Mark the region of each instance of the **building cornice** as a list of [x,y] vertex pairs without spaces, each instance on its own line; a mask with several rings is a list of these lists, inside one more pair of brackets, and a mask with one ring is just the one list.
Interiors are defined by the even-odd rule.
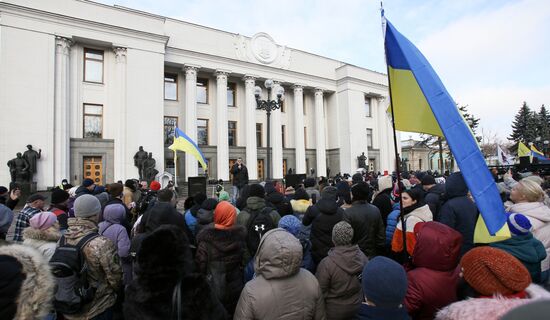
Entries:
[[[157,34],[108,24],[69,16],[17,5],[4,2],[0,2],[0,13],[5,13],[32,19],[44,20],[53,24],[62,24],[78,28],[84,28],[96,31],[109,33],[118,35],[119,36],[132,37],[164,44],[165,45],[168,43],[169,37],[165,35]],[[0,21],[0,25],[4,26],[4,24]]]

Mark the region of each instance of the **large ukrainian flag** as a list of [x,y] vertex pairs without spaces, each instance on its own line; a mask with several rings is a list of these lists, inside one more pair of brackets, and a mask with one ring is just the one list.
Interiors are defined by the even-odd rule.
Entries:
[[395,124],[395,129],[399,130],[431,134],[445,137],[449,146],[480,211],[487,229],[491,235],[502,235],[509,238],[509,233],[505,211],[495,183],[486,165],[475,138],[440,79],[424,56],[408,39],[398,32],[390,22],[386,20],[385,41],[385,47],[391,96],[390,98]]
[[175,135],[173,144],[168,147],[170,149],[174,151],[182,151],[187,153],[193,155],[205,170],[207,169],[207,161],[203,154],[195,142],[182,131],[176,127],[175,131]]

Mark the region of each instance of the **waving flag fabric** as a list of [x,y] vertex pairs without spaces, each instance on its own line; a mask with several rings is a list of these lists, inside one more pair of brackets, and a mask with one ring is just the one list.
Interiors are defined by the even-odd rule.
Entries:
[[505,210],[495,183],[488,169],[475,139],[451,97],[436,73],[422,54],[410,41],[397,31],[391,23],[386,19],[385,46],[392,105],[394,109],[395,127],[398,130],[426,133],[445,137],[480,212],[490,234],[495,235],[501,229],[508,233]]
[[194,156],[204,169],[207,169],[207,161],[203,154],[195,142],[182,131],[178,128],[175,129],[175,135],[173,144],[168,147],[175,152],[177,150],[185,152]]
[[530,153],[532,157],[537,158],[540,160],[549,160],[549,159],[545,157],[543,153],[537,149],[534,145],[531,145],[531,149]]
[[524,144],[520,141],[518,144],[518,157],[529,156],[531,156],[531,150]]

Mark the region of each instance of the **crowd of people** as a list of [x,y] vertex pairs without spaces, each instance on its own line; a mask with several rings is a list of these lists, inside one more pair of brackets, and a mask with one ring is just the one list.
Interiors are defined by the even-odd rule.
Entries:
[[231,169],[237,180],[231,194],[221,188],[213,198],[199,192],[180,200],[172,184],[162,189],[160,183],[131,180],[99,186],[89,179],[74,187],[65,181],[47,198],[40,194],[29,195],[24,204],[19,204],[20,190],[0,187],[0,319],[375,319],[542,319],[548,316],[550,263],[550,219],[549,180],[534,173],[494,175],[505,206],[510,237],[486,244],[474,243],[474,234],[479,213],[460,171],[445,176],[430,172],[405,172],[399,177],[395,174],[358,173],[326,179],[307,178],[298,185],[288,186],[276,181],[249,184],[244,165],[239,162]]

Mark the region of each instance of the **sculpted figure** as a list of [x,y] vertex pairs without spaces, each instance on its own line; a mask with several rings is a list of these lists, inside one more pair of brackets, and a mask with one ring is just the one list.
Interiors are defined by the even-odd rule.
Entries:
[[134,165],[138,168],[140,181],[142,179],[144,174],[143,171],[143,163],[147,158],[148,156],[146,150],[145,152],[142,145],[141,147],[140,145],[139,150],[134,156]]
[[11,182],[29,182],[29,165],[27,161],[23,157],[21,153],[17,153],[15,158],[7,162],[9,168],[11,177]]

